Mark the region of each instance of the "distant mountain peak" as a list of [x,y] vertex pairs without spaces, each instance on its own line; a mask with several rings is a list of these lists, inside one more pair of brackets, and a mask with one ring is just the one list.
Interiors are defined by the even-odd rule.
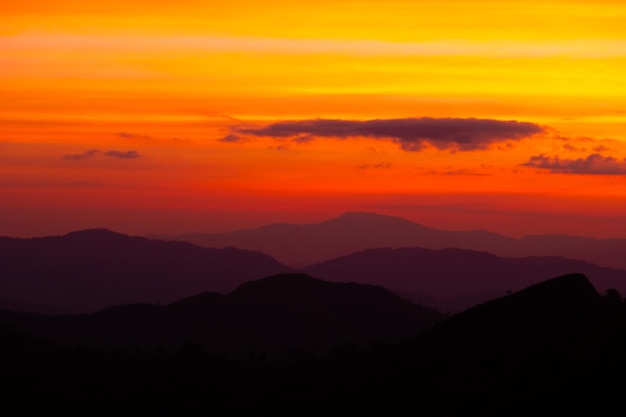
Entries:
[[388,215],[369,212],[355,211],[352,211],[344,213],[335,219],[355,219],[360,220],[381,219],[385,218],[390,219],[400,219],[405,221],[409,220],[396,216]]
[[342,214],[337,218],[363,218],[368,217],[366,218],[377,217],[397,217],[395,216],[389,216],[381,214],[369,212],[359,211],[350,211]]
[[71,232],[63,236],[69,238],[77,238],[100,239],[113,238],[128,237],[128,235],[112,231],[108,229],[104,228],[94,228],[90,229],[86,229],[78,231]]
[[365,227],[375,227],[382,224],[389,225],[393,224],[396,225],[410,225],[411,227],[426,228],[425,226],[402,217],[368,212],[345,212],[340,216],[322,223],[321,224],[337,223],[356,224],[361,224]]

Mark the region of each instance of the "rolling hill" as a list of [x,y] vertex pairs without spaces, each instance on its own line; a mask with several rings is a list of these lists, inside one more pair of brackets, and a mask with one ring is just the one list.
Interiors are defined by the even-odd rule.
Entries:
[[242,283],[275,274],[288,272],[292,269],[261,253],[233,248],[213,249],[201,248],[185,242],[166,242],[137,237],[132,237],[106,230],[96,229],[70,233],[63,236],[25,239],[0,237],[0,308],[55,313],[75,313],[93,311],[118,304],[131,303],[167,303],[205,291],[227,292],[232,290]]

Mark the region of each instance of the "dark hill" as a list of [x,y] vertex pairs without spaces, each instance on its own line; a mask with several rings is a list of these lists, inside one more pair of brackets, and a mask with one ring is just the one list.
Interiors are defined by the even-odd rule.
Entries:
[[382,288],[358,284],[330,283],[299,274],[284,274],[246,283],[227,295],[205,293],[190,297],[165,306],[138,304],[116,306],[91,314],[64,316],[51,316],[5,312],[0,314],[0,323],[66,346],[83,345],[132,351],[136,349],[178,349],[190,342],[201,345],[208,351],[235,357],[250,352],[275,352],[300,351],[320,353],[337,346],[367,346],[372,342],[396,342],[413,336],[442,318],[441,314],[401,298]]
[[[444,349],[457,349],[456,344],[463,343],[467,349],[471,345],[479,345],[482,355],[488,349],[510,343],[535,343],[537,338],[551,338],[558,334],[570,331],[596,322],[600,314],[602,301],[599,294],[583,274],[569,274],[538,283],[513,294],[480,304],[450,318],[435,328],[424,339],[434,340],[440,338],[448,340]],[[439,345],[441,341],[435,341]]]
[[509,291],[514,291],[553,277],[576,272],[587,275],[595,287],[602,291],[612,287],[626,293],[626,271],[605,268],[582,261],[552,257],[505,258],[485,253],[459,249],[445,249],[437,250],[417,248],[386,249],[373,249],[327,261],[304,269],[306,273],[331,281],[351,281],[382,286],[405,294],[428,305],[435,306],[453,311],[458,311],[499,295],[504,295]]
[[32,306],[34,311],[59,313],[92,311],[117,304],[142,302],[147,303],[166,303],[207,290],[222,292],[232,291],[238,284],[261,277],[291,270],[262,253],[230,248],[218,249],[207,249],[183,242],[167,242],[123,235],[106,230],[95,229],[71,233],[64,236],[26,239],[0,238],[0,293],[6,302],[6,309],[18,306]]
[[580,413],[605,415],[620,404],[621,392],[626,386],[623,379],[626,363],[621,350],[626,346],[626,318],[625,313],[609,314],[606,303],[582,274],[572,274],[549,280],[502,298],[485,303],[451,317],[426,330],[409,343],[365,356],[316,366],[306,377],[311,383],[302,388],[306,390],[325,378],[339,381],[335,387],[318,386],[316,408],[310,409],[320,412],[331,403],[333,407],[360,412],[397,414],[411,407],[428,416],[546,416],[563,413],[576,415]]
[[382,287],[378,286],[349,283],[341,283],[329,282],[313,278],[304,274],[283,274],[256,281],[244,283],[229,295],[233,302],[258,306],[277,307],[295,309],[307,309],[314,310],[318,313],[328,314],[330,319],[335,308],[358,310],[361,315],[370,313],[378,314],[383,313],[388,309],[400,307],[409,310],[413,309],[412,303],[403,300]]
[[[260,415],[319,415],[330,410],[355,414],[399,415],[410,412],[430,417],[596,415],[613,415],[622,408],[626,366],[626,304],[618,297],[600,296],[585,277],[579,274],[570,274],[527,287],[516,293],[479,305],[440,322],[405,343],[380,346],[372,351],[331,356],[323,360],[306,359],[278,368],[255,367],[218,360],[191,345],[175,353],[162,352],[155,355],[119,356],[106,352],[73,348],[46,359],[49,354],[21,356],[8,353],[0,356],[7,385],[4,392],[6,403],[18,405],[22,411],[63,409],[65,415],[84,415],[85,410],[94,407],[94,415],[136,415],[148,411],[154,415],[241,413]],[[255,294],[275,294],[271,287],[295,295],[328,285],[303,276],[278,276],[243,286],[236,291],[258,304]],[[147,307],[169,315],[171,309],[196,309],[194,316],[211,302],[229,303],[229,295],[201,294],[164,307]],[[125,311],[123,307],[85,316],[88,320]],[[262,309],[254,308],[256,324],[261,323]],[[144,311],[146,306],[131,306],[124,316],[136,309]],[[183,329],[187,319],[169,325]]]

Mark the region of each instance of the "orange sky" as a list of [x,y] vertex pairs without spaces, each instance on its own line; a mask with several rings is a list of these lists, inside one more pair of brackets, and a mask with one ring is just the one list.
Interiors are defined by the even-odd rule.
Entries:
[[[0,228],[0,235],[29,236],[63,232],[86,227],[107,227],[130,233],[230,230],[275,221],[312,222],[356,210],[402,215],[426,225],[459,229],[485,228],[513,235],[549,232],[626,237],[626,39],[626,5],[620,1],[364,1],[228,1],[42,1],[28,0],[0,6]],[[341,127],[329,128],[327,121],[337,121]]]

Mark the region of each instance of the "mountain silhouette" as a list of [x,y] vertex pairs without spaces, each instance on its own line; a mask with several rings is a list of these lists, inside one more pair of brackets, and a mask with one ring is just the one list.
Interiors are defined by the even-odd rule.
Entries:
[[432,330],[424,339],[443,338],[448,339],[447,347],[454,349],[456,343],[472,344],[478,341],[481,346],[481,354],[485,354],[483,344],[489,344],[492,350],[498,345],[506,343],[519,343],[540,337],[551,338],[560,332],[565,332],[594,322],[599,316],[601,309],[601,297],[587,277],[581,274],[569,274],[544,281],[511,294],[480,304],[450,318]]
[[166,303],[207,290],[222,292],[230,291],[243,282],[274,274],[286,272],[292,270],[263,253],[231,248],[217,249],[201,248],[185,242],[166,242],[137,237],[132,237],[102,229],[95,229],[70,233],[64,236],[25,239],[0,237],[0,290],[4,308],[22,308],[31,311],[58,313],[73,313],[93,311],[117,304],[130,303]]
[[[0,362],[6,382],[4,406],[18,405],[23,412],[63,409],[65,415],[84,415],[86,409],[93,408],[93,415],[135,415],[143,413],[158,415],[225,413],[254,413],[258,415],[318,414],[332,410],[363,414],[382,413],[394,415],[411,410],[430,417],[457,416],[502,416],[605,415],[617,412],[622,404],[626,367],[626,305],[620,297],[601,296],[582,274],[569,274],[541,282],[440,321],[408,340],[363,352],[348,352],[319,359],[301,356],[292,363],[250,367],[250,354],[231,361],[218,358],[192,343],[176,351],[159,351],[122,354],[89,346],[57,347],[51,350],[32,349],[24,354],[0,347]],[[144,332],[145,317],[160,311],[162,328],[178,328],[183,333],[191,317],[201,316],[200,322],[216,313],[219,303],[239,309],[247,305],[255,315],[254,326],[259,326],[268,316],[260,311],[289,295],[288,308],[297,307],[292,319],[312,310],[321,311],[317,296],[332,294],[341,300],[354,288],[377,297],[379,305],[389,305],[388,293],[376,288],[324,282],[301,275],[279,275],[243,285],[228,295],[203,293],[166,306],[118,306],[94,314],[66,317],[3,313],[4,325],[0,326],[0,343],[7,339],[18,345],[38,340],[18,332],[15,327],[46,317],[46,326],[59,319],[75,331],[103,327],[104,322],[118,333]],[[13,323],[7,323],[6,314],[13,315]],[[289,315],[282,305],[279,314]],[[78,320],[84,320],[84,325],[76,327]],[[205,324],[204,333],[213,327]],[[264,360],[260,355],[252,363]],[[180,320],[170,318],[180,313]]]
[[561,235],[548,235],[528,236],[517,239],[483,230],[463,231],[453,231],[430,228],[400,217],[360,212],[350,212],[330,220],[314,224],[277,224],[226,233],[216,233],[210,234],[192,233],[175,236],[157,236],[162,239],[188,241],[204,247],[233,247],[264,252],[289,265],[302,267],[367,249],[386,247],[394,248],[409,247],[420,247],[432,249],[457,248],[488,252],[501,256],[525,257],[530,256],[559,256],[584,260],[608,267],[626,269],[626,239],[598,239]]
[[605,268],[583,261],[554,257],[505,258],[482,252],[458,249],[442,249],[438,250],[417,248],[392,249],[372,249],[338,258],[305,268],[303,272],[330,281],[351,281],[384,286],[424,304],[456,312],[499,295],[504,295],[509,291],[515,291],[549,278],[575,272],[582,273],[589,277],[596,288],[602,291],[613,288],[626,293],[626,271]]
[[[303,391],[316,389],[316,402],[307,410],[320,413],[329,407],[360,413],[382,413],[399,414],[411,408],[426,416],[548,416],[556,413],[575,414],[580,413],[605,415],[621,403],[621,392],[626,386],[623,376],[626,365],[621,349],[626,345],[626,317],[623,313],[607,314],[606,303],[583,274],[570,274],[545,281],[512,294],[474,307],[440,322],[408,343],[364,356],[316,365],[301,379],[312,382],[299,388]],[[334,386],[324,385],[321,380],[341,381]],[[296,400],[285,408],[297,406]],[[288,389],[279,382],[280,390]]]
[[[398,350],[366,359],[372,369],[387,369],[386,384],[383,389],[370,383],[359,384],[353,392],[345,393],[346,397],[375,398],[368,405],[368,409],[388,409],[390,403],[402,408],[418,402],[421,414],[432,416],[469,415],[499,416],[550,415],[556,410],[569,413],[579,411],[603,413],[607,404],[617,404],[618,396],[602,404],[599,398],[606,398],[602,392],[615,392],[626,385],[616,377],[625,367],[626,362],[616,350],[623,344],[625,317],[618,315],[607,318],[604,302],[584,275],[570,274],[545,281],[512,294],[474,307],[441,322]],[[364,380],[365,375],[359,375],[354,378]],[[349,369],[365,365],[364,361]]]
[[358,284],[324,282],[302,274],[283,274],[245,283],[227,295],[203,293],[163,306],[144,304],[119,305],[91,314],[60,316],[6,312],[0,313],[0,323],[64,346],[83,346],[130,351],[138,349],[179,349],[186,344],[195,343],[216,354],[240,355],[249,352],[282,352],[301,350],[321,353],[337,346],[346,345],[367,347],[371,342],[396,342],[413,336],[444,317],[440,313],[414,304],[393,294],[381,287]]

